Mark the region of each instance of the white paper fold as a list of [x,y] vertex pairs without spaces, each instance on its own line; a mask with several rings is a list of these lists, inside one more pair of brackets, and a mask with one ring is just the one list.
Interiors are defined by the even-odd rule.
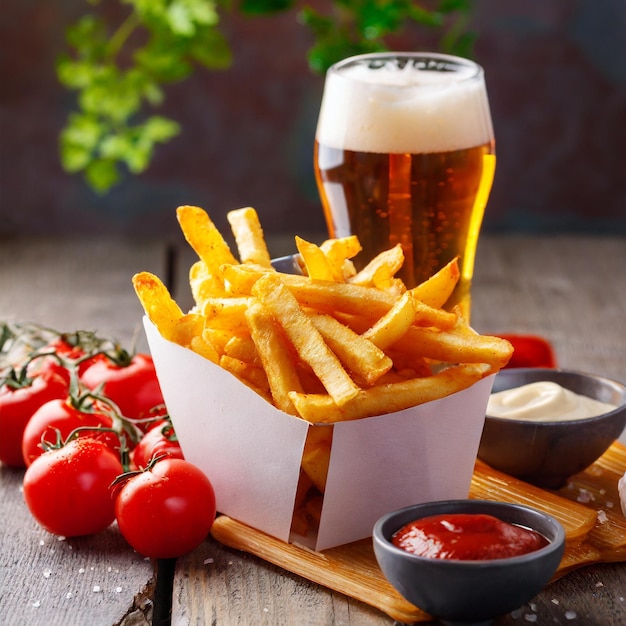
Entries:
[[[166,403],[186,458],[205,472],[215,487],[218,511],[284,541],[289,541],[291,524],[302,455],[309,423],[279,411],[225,370],[193,352],[163,339],[156,328],[145,318],[144,325]],[[335,424],[330,462],[319,532],[311,547],[322,550],[370,536],[374,522],[383,514],[399,507],[426,501],[467,497],[493,380],[492,376],[457,394],[423,405],[392,414]]]

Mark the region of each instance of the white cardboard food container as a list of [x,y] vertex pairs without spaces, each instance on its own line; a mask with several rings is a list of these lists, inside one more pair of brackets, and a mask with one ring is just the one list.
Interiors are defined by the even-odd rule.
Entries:
[[297,541],[319,551],[369,537],[376,520],[388,511],[425,501],[467,498],[494,376],[487,377],[465,390],[439,400],[394,413],[334,424],[331,455],[319,529],[315,538],[290,537],[290,532],[303,449],[310,424],[276,409],[227,371],[194,352],[164,339],[153,324],[144,317],[146,334],[164,397],[185,457],[204,471],[214,486],[219,512],[286,542]]

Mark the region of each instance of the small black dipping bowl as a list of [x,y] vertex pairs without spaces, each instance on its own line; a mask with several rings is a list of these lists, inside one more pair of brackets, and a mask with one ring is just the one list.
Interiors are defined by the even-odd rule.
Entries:
[[[492,501],[470,500],[449,500],[414,505],[390,513],[378,519],[373,529],[373,545],[376,558],[385,577],[405,599],[439,620],[451,624],[488,624],[494,619],[518,608],[538,594],[550,580],[559,566],[564,551],[565,533],[560,523],[552,516],[526,506]],[[527,527],[542,534],[549,542],[547,546],[521,556],[488,560],[452,560],[421,557],[392,545],[392,535],[405,525],[418,519],[434,515],[455,513],[472,514],[488,514],[507,522]]]
[[493,468],[542,488],[557,489],[563,486],[569,477],[585,469],[599,458],[620,435],[626,426],[626,386],[601,376],[571,370],[538,368],[515,368],[502,370],[496,375],[492,392],[496,392],[540,381],[552,381],[576,393],[618,406],[615,410],[595,417],[557,422],[501,418],[487,415],[478,451],[478,457]]

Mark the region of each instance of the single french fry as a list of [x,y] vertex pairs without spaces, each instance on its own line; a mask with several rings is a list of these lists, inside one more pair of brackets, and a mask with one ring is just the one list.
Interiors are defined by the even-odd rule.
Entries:
[[256,300],[252,300],[245,314],[252,338],[266,374],[273,402],[277,408],[292,415],[297,414],[288,393],[294,389],[303,390],[296,369],[293,364],[294,360],[293,350],[281,328],[274,318],[271,309]]
[[326,256],[329,262],[333,275],[332,279],[336,282],[344,282],[356,274],[355,266],[350,259],[354,257],[361,251],[362,247],[358,239],[354,234],[346,237],[329,239],[323,242],[320,247],[322,251]]
[[336,356],[330,349],[307,315],[303,312],[295,298],[277,274],[268,273],[256,282],[253,292],[271,311],[284,330],[302,360],[308,363],[338,405],[343,404],[358,394],[359,388],[349,376]]
[[256,389],[262,389],[265,396],[270,396],[270,388],[266,373],[263,368],[226,355],[222,355],[219,361],[219,365],[247,384],[251,384]]
[[370,328],[361,337],[369,340],[381,349],[384,349],[395,343],[404,336],[416,318],[417,310],[416,304],[410,292],[405,292],[387,313],[383,316]]
[[168,340],[172,337],[176,324],[183,314],[179,306],[173,299],[164,283],[155,275],[145,271],[136,274],[131,278],[134,288],[148,318],[157,328],[162,336]]
[[[208,343],[214,347],[214,348],[220,356],[224,353],[226,345],[235,333],[228,330],[207,327],[206,324],[201,337]],[[247,334],[247,328],[242,334]]]
[[369,384],[373,384],[393,367],[393,362],[373,341],[358,334],[329,315],[317,314],[309,317],[328,345],[352,374]]
[[234,335],[229,339],[224,348],[224,354],[237,359],[253,364],[262,366],[255,344],[251,336],[246,335],[242,336]]
[[300,254],[306,269],[307,276],[313,280],[335,281],[335,275],[328,259],[320,247],[297,236],[295,238],[296,246]]
[[327,477],[330,457],[332,438],[332,426],[311,426],[308,431],[303,453],[301,467],[319,491],[324,494]]
[[237,262],[230,249],[219,231],[206,212],[198,207],[186,205],[177,208],[177,218],[184,236],[187,241],[205,264],[209,274],[218,276],[220,265]]
[[198,260],[190,267],[189,274],[189,283],[193,298],[197,305],[201,307],[203,302],[209,298],[220,297],[224,297],[228,295],[224,285],[223,279],[218,275],[214,275],[210,274],[206,265],[202,260]]
[[448,300],[460,278],[460,274],[457,257],[456,257],[428,279],[411,290],[416,300],[435,308],[441,308]]
[[401,245],[398,244],[393,247],[380,253],[375,257],[361,270],[353,277],[348,281],[353,284],[367,286],[376,286],[390,281],[401,268],[404,262],[404,254]]
[[409,354],[417,354],[433,360],[449,363],[485,363],[497,368],[503,368],[512,357],[513,347],[506,339],[492,336],[470,333],[461,328],[453,331],[442,331],[430,328],[419,328],[414,326],[409,329],[400,345],[394,347]]
[[220,355],[214,344],[207,340],[204,333],[202,335],[194,337],[191,340],[189,348],[196,353],[213,362],[219,365]]
[[465,364],[451,367],[431,376],[412,379],[402,382],[380,385],[361,390],[357,396],[339,407],[329,395],[304,394],[292,392],[290,396],[300,416],[311,423],[326,424],[385,414],[406,409],[427,402],[442,398],[467,388],[491,372],[490,368],[473,364]]
[[253,263],[267,268],[271,267],[271,258],[265,241],[263,231],[256,210],[251,207],[246,207],[241,209],[231,211],[227,213],[227,219],[231,227],[235,239],[239,254],[239,259],[241,263]]
[[201,336],[204,328],[205,320],[204,316],[192,313],[184,315],[176,321],[171,332],[170,340],[184,347],[189,348],[194,337]]
[[269,271],[276,271],[271,268],[267,268],[254,264],[224,264],[221,268],[221,274],[224,280],[226,288],[230,295],[238,296],[243,295],[251,295],[252,289],[257,280],[265,273]]
[[249,302],[249,297],[232,297],[230,298],[209,298],[204,301],[202,307],[202,313],[206,319],[206,325],[212,328],[228,330],[240,330],[246,327],[245,311],[247,310]]

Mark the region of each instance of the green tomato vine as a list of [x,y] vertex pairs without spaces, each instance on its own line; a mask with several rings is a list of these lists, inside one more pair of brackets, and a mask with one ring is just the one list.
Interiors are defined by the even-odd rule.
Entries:
[[[231,10],[228,0],[120,0],[128,9],[124,18],[117,24],[110,24],[102,14],[88,13],[67,29],[66,38],[70,51],[57,60],[57,77],[63,86],[77,93],[77,109],[70,113],[60,136],[61,165],[69,173],[81,173],[94,192],[105,193],[120,182],[125,171],[138,175],[148,168],[157,145],[167,143],[181,131],[178,121],[154,113],[165,99],[165,86],[188,78],[198,67],[211,71],[228,69],[232,61],[232,51],[226,38],[219,29],[221,13]],[[472,0],[439,0],[419,3],[411,0],[332,0],[327,14],[308,5],[298,8],[295,0],[241,0],[237,9],[241,14],[251,18],[293,11],[297,21],[312,33],[314,41],[307,58],[311,71],[320,74],[339,59],[355,54],[387,50],[386,39],[413,23],[442,31],[440,47],[443,51],[470,57],[474,34],[466,31]],[[101,4],[99,0],[90,0],[95,8]]]

